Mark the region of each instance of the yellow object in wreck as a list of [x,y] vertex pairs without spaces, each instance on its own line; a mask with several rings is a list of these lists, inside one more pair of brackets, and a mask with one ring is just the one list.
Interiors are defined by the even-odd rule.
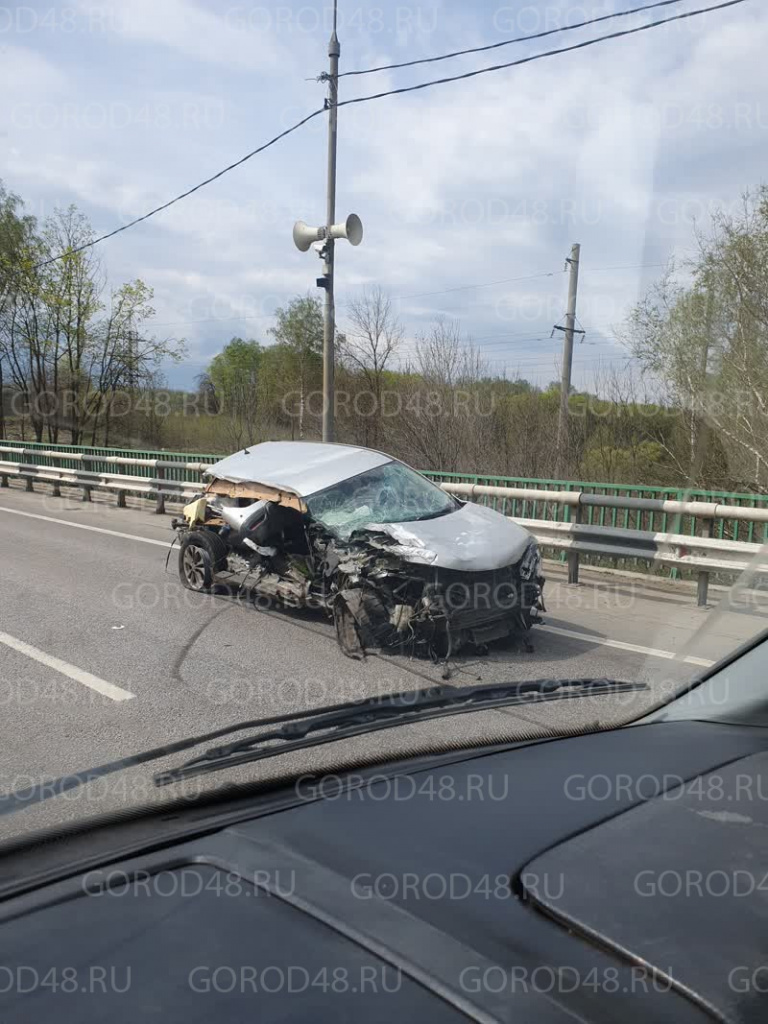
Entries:
[[207,500],[204,496],[190,503],[183,508],[183,515],[188,521],[190,525],[194,525],[195,523],[204,521],[205,513],[207,506]]

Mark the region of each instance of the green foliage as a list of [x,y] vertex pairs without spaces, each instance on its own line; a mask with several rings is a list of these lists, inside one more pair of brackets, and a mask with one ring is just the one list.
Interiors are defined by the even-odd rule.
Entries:
[[[95,250],[87,246],[94,236],[88,220],[74,206],[56,211],[40,225],[23,213],[23,203],[0,184],[0,383],[13,388],[22,400],[21,433],[30,425],[36,440],[58,441],[60,431],[69,430],[71,443],[82,443],[102,432],[108,437],[112,415],[121,390],[134,392],[155,386],[160,363],[178,361],[186,351],[182,339],[156,339],[146,328],[154,315],[152,289],[140,280],[124,283],[105,297],[104,276]],[[5,428],[0,415],[0,437]]]
[[259,380],[262,361],[263,347],[254,339],[246,340],[234,336],[222,351],[213,358],[208,369],[208,374],[221,401],[229,405],[242,390],[244,384],[254,392]]
[[662,478],[666,475],[665,452],[661,445],[652,441],[642,441],[633,447],[621,448],[610,445],[601,446],[587,449],[582,457],[581,466],[581,476],[585,479],[619,483],[654,484],[664,482]]
[[[558,452],[559,380],[542,387],[494,376],[459,324],[436,320],[408,351],[408,363],[397,359],[404,333],[388,297],[377,287],[347,307],[345,333],[336,337],[337,438],[378,447],[424,468],[551,479],[560,456],[568,468],[564,475],[613,482],[751,490],[768,490],[768,186],[746,195],[738,215],[716,214],[682,280],[672,266],[627,316],[623,338],[643,369],[640,376],[605,376],[595,394],[571,390],[566,452]],[[154,314],[152,287],[140,280],[125,282],[106,294],[97,249],[81,247],[94,237],[88,220],[72,206],[38,223],[24,212],[23,201],[0,184],[0,387],[15,389],[26,405],[11,427],[17,435],[55,442],[67,430],[73,443],[152,442],[190,449],[222,451],[267,438],[319,437],[321,426],[323,319],[321,301],[314,295],[298,296],[277,310],[267,343],[235,337],[213,358],[198,384],[202,405],[192,417],[181,394],[153,405],[163,364],[183,358],[184,340],[156,337],[150,328]],[[0,438],[7,430],[0,402]],[[64,257],[42,267],[47,257],[64,253]]]
[[279,307],[275,310],[276,326],[269,330],[270,335],[274,338],[278,345],[282,345],[299,367],[313,358],[319,358],[322,352],[323,340],[323,317],[320,300],[312,296],[296,297],[285,308]]
[[768,187],[745,194],[739,214],[716,213],[708,233],[699,236],[699,250],[686,266],[691,283],[678,284],[672,267],[628,316],[625,333],[629,344],[646,371],[655,375],[664,389],[669,403],[677,409],[684,427],[674,454],[680,475],[696,486],[720,483],[706,479],[707,467],[722,466],[722,454],[727,458],[726,476],[760,490],[768,486],[768,275]]
[[323,317],[320,301],[315,296],[296,297],[284,308],[280,307],[275,311],[276,325],[269,332],[277,344],[268,347],[268,372],[267,385],[270,404],[279,422],[291,424],[292,436],[304,437],[307,421],[317,420],[316,403],[309,400],[320,391],[322,379]]

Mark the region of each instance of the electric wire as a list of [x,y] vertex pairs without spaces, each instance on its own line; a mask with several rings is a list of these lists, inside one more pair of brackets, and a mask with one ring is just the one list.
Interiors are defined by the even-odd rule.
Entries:
[[391,96],[405,94],[453,82],[465,80],[504,69],[520,66],[550,57],[576,51],[604,42],[644,32],[664,25],[742,4],[748,0],[725,0],[717,5],[679,14],[663,19],[589,39],[572,45],[531,55],[511,61],[413,85],[344,100],[337,103],[338,107],[369,102]]
[[[679,14],[642,25],[586,40],[569,46],[527,56],[516,60],[430,81],[359,97],[355,97],[336,103],[337,107],[361,104],[391,96],[405,94],[452,82],[469,79],[496,71],[523,65],[550,57],[586,48],[599,43],[640,33],[668,24],[739,5],[747,0],[726,0],[716,5]],[[145,221],[191,195],[272,146],[327,110],[325,106],[317,109],[244,156],[189,189],[122,226],[104,234],[81,245],[67,250],[35,265],[33,269],[38,269],[92,247]]]
[[563,32],[574,31],[592,25],[611,20],[681,3],[684,0],[658,0],[658,2],[585,20],[572,25],[567,25],[500,41],[495,43],[458,50],[434,56],[362,69],[341,72],[337,78],[357,76],[433,63],[471,54],[485,52],[522,42],[527,42],[544,38]]

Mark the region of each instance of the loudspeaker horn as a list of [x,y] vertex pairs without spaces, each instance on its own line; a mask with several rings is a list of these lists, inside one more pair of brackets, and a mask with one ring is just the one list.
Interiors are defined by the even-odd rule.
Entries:
[[303,252],[308,251],[311,245],[315,242],[322,240],[325,236],[326,231],[325,227],[312,227],[300,220],[294,223],[293,232],[293,239],[294,243],[299,250]]
[[330,232],[332,238],[337,239],[347,239],[351,245],[356,246],[361,243],[363,236],[363,226],[359,217],[355,214],[350,214],[344,222],[332,225]]

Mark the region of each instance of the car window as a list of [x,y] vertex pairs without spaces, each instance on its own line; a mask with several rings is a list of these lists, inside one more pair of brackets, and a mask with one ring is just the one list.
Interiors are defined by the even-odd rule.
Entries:
[[393,461],[321,491],[307,500],[308,510],[314,518],[339,536],[347,537],[355,530],[372,523],[398,523],[437,517],[449,513],[459,506],[454,499],[422,476],[403,464]]

